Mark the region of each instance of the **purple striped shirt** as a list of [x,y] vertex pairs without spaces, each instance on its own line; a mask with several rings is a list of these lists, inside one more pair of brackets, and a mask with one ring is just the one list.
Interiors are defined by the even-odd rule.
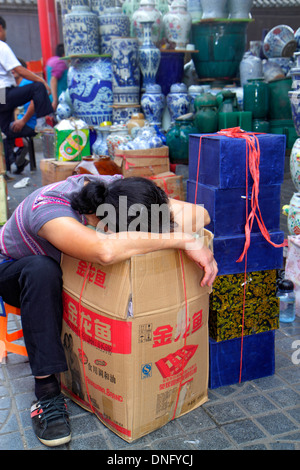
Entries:
[[38,189],[25,198],[23,202],[18,206],[12,215],[0,231],[0,263],[4,260],[11,258],[16,259],[33,255],[44,255],[49,256],[60,262],[61,253],[53,245],[43,238],[38,236],[38,232],[45,223],[53,219],[60,217],[71,217],[84,224],[86,223],[85,218],[71,208],[71,195],[79,191],[83,187],[85,180],[94,181],[102,181],[108,184],[116,178],[120,178],[120,175],[109,176],[103,175],[76,175],[68,178],[64,181],[51,184]]

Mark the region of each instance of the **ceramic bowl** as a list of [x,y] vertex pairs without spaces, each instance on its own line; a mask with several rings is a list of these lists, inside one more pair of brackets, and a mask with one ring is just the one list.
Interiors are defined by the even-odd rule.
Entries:
[[295,128],[296,131],[298,136],[300,136],[300,89],[298,90],[288,92],[289,97],[291,105],[292,113],[293,120]]
[[291,57],[297,48],[297,43],[294,36],[294,32],[292,28],[286,25],[278,25],[270,30],[266,36],[263,43],[263,50],[264,54],[267,58],[274,57]]
[[293,58],[289,57],[277,57],[275,58],[269,58],[268,61],[273,64],[274,63],[280,66],[280,67],[286,76],[290,71],[293,66],[294,66],[294,62]]

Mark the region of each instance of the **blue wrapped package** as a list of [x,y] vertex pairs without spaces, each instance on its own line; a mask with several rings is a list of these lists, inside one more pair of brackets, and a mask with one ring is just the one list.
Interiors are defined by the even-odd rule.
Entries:
[[[201,184],[197,184],[197,203],[202,204],[209,213],[211,220],[210,224],[206,228],[214,233],[214,237],[245,234],[246,212],[246,195],[245,188],[238,187],[238,188],[223,189]],[[258,201],[264,223],[268,230],[279,230],[280,226],[280,200],[281,184],[274,185],[260,185]],[[196,182],[187,180],[187,202],[195,203]],[[248,191],[248,214],[251,210],[251,186]],[[259,232],[260,230],[257,221],[255,220],[252,228],[252,232]]]
[[[233,235],[235,236],[215,237],[213,243],[214,256],[218,264],[218,275],[229,274],[235,274],[245,272],[245,257],[242,262],[237,262],[244,250],[245,239],[245,235]],[[281,269],[283,266],[283,248],[275,247],[268,242],[261,233],[251,233],[250,238],[250,245],[247,252],[247,261],[246,272],[276,269]],[[283,244],[284,239],[284,232],[280,231],[273,231],[269,231],[271,241],[277,245]]]
[[[273,375],[275,370],[275,329],[269,331],[252,335],[244,336],[243,341],[243,350],[242,367],[241,382],[258,379],[267,376]],[[239,383],[240,371],[241,349],[241,338],[236,338],[218,342],[209,338],[209,388],[213,389],[223,386]]]
[[[189,137],[189,180],[223,189],[228,188],[245,187],[246,175],[246,143],[244,139],[240,138],[235,138],[217,134],[203,135],[201,142],[201,149],[199,171],[198,179],[197,179],[199,148],[201,134],[191,134]],[[259,168],[261,185],[280,184],[283,182],[286,141],[285,135],[267,134],[257,134],[260,150],[260,163]],[[252,185],[253,181],[248,169],[248,185]]]

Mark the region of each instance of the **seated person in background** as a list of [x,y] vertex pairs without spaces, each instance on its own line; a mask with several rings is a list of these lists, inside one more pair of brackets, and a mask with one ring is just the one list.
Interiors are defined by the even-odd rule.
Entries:
[[50,98],[54,111],[56,110],[58,103],[58,99],[61,93],[67,89],[67,75],[68,69],[67,65],[65,61],[60,58],[64,56],[64,44],[58,44],[56,48],[55,56],[51,57],[47,62],[46,67],[47,82],[51,89],[51,94]]
[[[17,167],[15,174],[20,174],[30,162],[25,158],[28,152],[28,148],[25,138],[23,141],[24,146],[19,148],[16,152],[13,152],[15,138],[14,134],[21,137],[33,137],[36,135],[35,128],[37,120],[34,108],[34,103],[32,101],[27,103],[21,108],[21,112],[17,113],[16,120],[11,123],[10,129],[13,133],[12,137],[8,136],[7,148],[9,148],[10,154],[9,156],[11,163],[15,163]],[[17,86],[21,87],[29,84],[33,82],[22,77],[15,69],[12,73],[15,78]],[[27,68],[26,62],[19,58],[19,61],[23,67]]]

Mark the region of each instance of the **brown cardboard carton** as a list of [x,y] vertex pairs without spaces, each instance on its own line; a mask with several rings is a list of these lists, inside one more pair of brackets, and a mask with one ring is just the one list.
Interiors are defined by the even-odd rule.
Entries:
[[183,179],[183,175],[177,175],[172,172],[165,172],[149,177],[156,185],[165,191],[170,198],[179,200],[184,201],[185,199],[184,194]]
[[134,150],[124,150],[116,149],[114,161],[121,169],[122,173],[125,177],[134,176],[150,176],[169,171],[170,167],[169,158],[169,149],[166,145],[162,147],[143,150],[142,149]]
[[74,170],[78,164],[78,161],[70,162],[61,162],[54,159],[42,159],[40,162],[40,167],[42,175],[42,185],[44,186],[56,182],[64,180],[73,174]]
[[93,412],[110,429],[127,442],[131,442],[162,426],[173,419],[190,411],[207,401],[208,373],[208,314],[210,289],[199,287],[204,272],[181,252],[174,250],[167,250],[134,257],[127,261],[109,266],[94,265],[66,256],[62,260],[64,287],[63,293],[64,311],[62,338],[70,371],[62,375],[62,391],[81,406]]

